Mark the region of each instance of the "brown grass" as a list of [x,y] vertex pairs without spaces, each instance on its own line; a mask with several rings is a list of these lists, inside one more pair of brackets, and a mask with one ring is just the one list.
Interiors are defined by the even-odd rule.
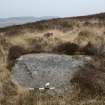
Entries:
[[77,53],[76,52],[80,51],[79,50],[79,46],[78,45],[74,43],[66,42],[67,43],[62,43],[54,48],[53,51],[53,52],[61,54],[73,55]]
[[[0,105],[104,105],[105,103],[105,98],[103,94],[99,94],[99,93],[103,92],[104,82],[104,76],[103,76],[105,71],[104,68],[104,58],[103,53],[105,52],[99,49],[105,49],[100,45],[105,42],[105,28],[103,20],[103,15],[98,16],[100,17],[95,17],[95,19],[94,20],[93,16],[89,16],[89,18],[84,17],[84,18],[79,17],[74,19],[70,18],[61,19],[57,19],[46,21],[38,22],[30,24],[14,26],[6,28],[0,29]],[[94,53],[92,56],[94,55],[97,59],[95,59],[94,62],[90,62],[92,66],[88,65],[85,65],[85,67],[80,69],[80,72],[77,73],[73,81],[75,81],[74,88],[74,93],[69,95],[70,96],[55,96],[53,97],[46,94],[37,93],[36,91],[29,92],[17,84],[14,83],[14,81],[11,81],[11,67],[12,67],[14,63],[16,58],[24,54],[33,53],[42,53],[40,52],[49,53],[55,53],[74,54],[78,52],[80,52],[77,54],[84,54],[89,55],[89,50],[95,48],[98,52],[98,54]],[[49,33],[53,33],[53,35],[51,34],[47,34]],[[91,43],[91,46],[88,44]],[[96,82],[99,81],[99,83]],[[83,71],[84,68],[84,73]]]

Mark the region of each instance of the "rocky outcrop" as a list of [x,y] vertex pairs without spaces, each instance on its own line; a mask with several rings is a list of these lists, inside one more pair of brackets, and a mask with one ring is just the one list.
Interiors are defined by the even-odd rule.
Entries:
[[[71,56],[65,55],[49,54],[45,54],[41,53],[43,54],[32,54],[24,55],[17,59],[15,64],[13,68],[12,69],[12,77],[11,75],[12,80],[16,82],[22,86],[26,88],[34,88],[43,89],[43,88],[46,84],[50,85],[48,87],[54,89],[52,90],[58,94],[63,94],[69,92],[70,92],[71,88],[72,88],[71,83],[71,81],[73,77],[74,73],[78,71],[80,66],[82,66],[90,60],[91,60],[91,58],[86,56],[78,55]],[[48,91],[50,91],[48,88]]]

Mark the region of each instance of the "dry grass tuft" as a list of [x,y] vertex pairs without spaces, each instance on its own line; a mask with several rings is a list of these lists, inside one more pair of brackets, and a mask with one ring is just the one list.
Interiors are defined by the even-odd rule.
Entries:
[[62,43],[54,48],[53,50],[54,52],[62,54],[63,53],[64,54],[71,55],[76,54],[77,51],[78,53],[79,47],[78,45],[74,43],[66,42],[67,43]]

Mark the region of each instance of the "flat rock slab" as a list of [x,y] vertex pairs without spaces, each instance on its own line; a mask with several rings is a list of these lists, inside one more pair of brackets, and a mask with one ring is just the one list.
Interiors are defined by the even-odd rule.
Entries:
[[71,82],[70,82],[73,77],[73,75],[79,68],[79,66],[83,66],[85,63],[91,59],[90,57],[82,56],[73,56],[65,55],[49,54],[45,54],[41,53],[43,54],[32,54],[24,55],[17,59],[15,64],[13,68],[12,69],[12,76],[11,74],[12,79],[22,86],[26,88],[39,88],[44,87],[46,83],[50,83],[50,87],[55,87],[55,88],[54,92],[55,90],[58,94],[62,94],[66,91],[71,88]]

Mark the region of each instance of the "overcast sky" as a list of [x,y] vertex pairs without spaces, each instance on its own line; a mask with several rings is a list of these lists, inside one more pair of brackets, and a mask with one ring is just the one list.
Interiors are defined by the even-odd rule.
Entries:
[[0,18],[8,17],[12,17],[27,16],[33,16],[37,17],[46,16],[62,16],[60,17],[74,16],[90,14],[102,12],[105,12],[105,0],[0,0]]

